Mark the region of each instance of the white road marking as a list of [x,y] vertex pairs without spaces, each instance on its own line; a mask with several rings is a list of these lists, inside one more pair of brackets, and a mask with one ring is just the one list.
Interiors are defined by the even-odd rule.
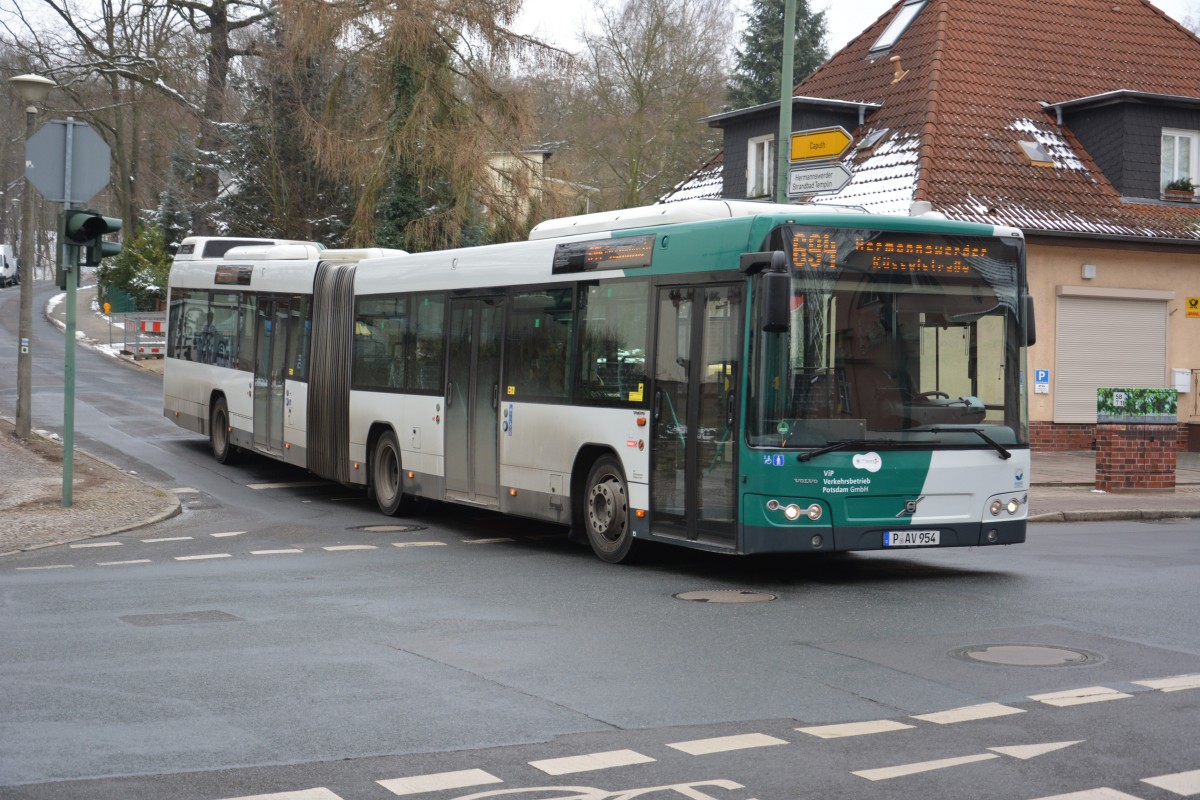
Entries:
[[942,725],[997,717],[1021,713],[1025,713],[1024,709],[1015,708],[997,703],[987,703],[977,705],[962,707],[934,713],[912,716],[916,719]]
[[168,490],[170,492],[176,494],[195,493],[199,493],[199,490],[189,487],[179,487]]
[[1102,787],[1079,792],[1043,797],[1036,800],[1141,800],[1140,798],[1106,787]]
[[801,728],[795,730],[825,739],[874,734],[914,728],[915,726],[893,720],[877,720]]
[[195,560],[202,560],[232,557],[231,554],[225,553],[219,554],[209,554],[175,557],[174,560],[184,561]]
[[290,548],[286,549],[280,549],[262,550],[250,551],[252,555],[262,555],[283,554],[302,553],[304,550],[297,548]]
[[238,536],[246,533],[246,531],[231,531],[229,532],[213,533],[209,536],[216,538],[229,537]]
[[1061,742],[1015,746],[995,747],[987,748],[988,750],[1022,760],[1026,760],[1075,745],[1081,743],[1086,740],[1077,740]]
[[101,562],[97,562],[97,566],[104,566],[127,565],[148,563],[152,563],[150,559],[137,559],[135,560]]
[[496,538],[483,538],[465,539],[461,542],[468,544],[489,544],[496,543],[513,542],[515,539],[504,537],[500,537]]
[[1141,781],[1183,797],[1192,797],[1200,794],[1200,770],[1173,774],[1144,779]]
[[374,545],[360,545],[350,545],[328,546],[322,547],[323,550],[330,551],[344,551],[367,550],[373,550],[378,548]]
[[1095,686],[1059,692],[1030,696],[1029,699],[1049,705],[1059,707],[1064,707],[1129,698],[1133,696],[1102,686]]
[[502,780],[480,769],[473,769],[453,772],[440,773],[377,781],[379,785],[396,795],[406,795],[427,792],[471,787],[504,782]]
[[893,767],[856,771],[851,774],[873,781],[884,780],[971,763],[1000,758],[992,753],[982,754],[901,765]]
[[248,484],[247,488],[254,490],[263,490],[293,488],[306,488],[323,486],[327,483],[323,481],[303,481],[299,482],[286,482],[266,483]]
[[321,787],[312,789],[241,797],[226,800],[343,800],[340,796],[325,788]]
[[579,756],[558,758],[527,762],[534,768],[551,775],[563,775],[654,762],[654,758],[627,749],[621,750],[588,754]]
[[392,543],[392,546],[400,548],[413,547],[447,546],[445,542],[433,541],[414,541],[412,542],[396,542]]
[[195,537],[189,536],[180,536],[176,537],[167,537],[146,539],[140,540],[144,543],[156,543],[174,541],[192,540]]
[[1172,692],[1200,688],[1200,674],[1189,674],[1160,679],[1141,681],[1134,681],[1135,684],[1166,692]]
[[785,740],[759,733],[738,735],[680,742],[666,745],[672,748],[693,755],[704,755],[746,749],[789,744]]
[[122,546],[123,543],[119,541],[105,541],[103,542],[97,542],[74,544],[69,545],[69,549],[75,549],[96,548],[105,547]]
[[74,564],[59,564],[53,565],[27,567],[17,567],[16,570],[21,571],[45,570],[69,568],[73,568]]

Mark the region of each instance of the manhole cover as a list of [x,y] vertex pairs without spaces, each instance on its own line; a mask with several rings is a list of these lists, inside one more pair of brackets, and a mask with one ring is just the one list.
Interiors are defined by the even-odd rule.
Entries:
[[375,533],[405,533],[426,530],[425,526],[418,525],[398,524],[380,524],[376,525],[371,525],[354,527],[347,529]]
[[961,648],[950,653],[955,657],[974,662],[1008,666],[1039,667],[1070,667],[1101,663],[1104,659],[1103,655],[1086,651],[1046,645],[1010,644],[1006,645],[983,645]]
[[698,602],[721,603],[744,603],[765,602],[777,599],[776,595],[764,592],[741,590],[709,590],[705,591],[682,592],[672,596],[677,599]]

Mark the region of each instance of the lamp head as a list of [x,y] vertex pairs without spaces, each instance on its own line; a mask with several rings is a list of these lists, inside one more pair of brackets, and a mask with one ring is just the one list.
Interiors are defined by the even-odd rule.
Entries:
[[53,80],[34,74],[25,74],[10,78],[9,82],[15,87],[22,100],[31,106],[36,106],[44,101],[50,90],[56,86]]

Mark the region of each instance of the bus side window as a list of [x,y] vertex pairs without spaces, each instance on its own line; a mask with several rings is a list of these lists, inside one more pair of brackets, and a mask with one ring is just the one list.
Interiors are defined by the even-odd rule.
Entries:
[[640,404],[644,401],[646,382],[645,357],[649,295],[649,283],[643,279],[610,282],[581,288],[580,309],[580,356],[579,402],[594,405],[613,405]]

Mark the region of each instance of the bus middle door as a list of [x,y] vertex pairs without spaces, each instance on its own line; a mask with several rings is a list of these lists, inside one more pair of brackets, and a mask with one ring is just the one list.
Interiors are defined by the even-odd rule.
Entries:
[[655,388],[652,400],[653,435],[651,493],[651,529],[654,534],[674,537],[722,548],[732,548],[736,545],[737,445],[738,404],[736,400],[741,377],[743,287],[739,284],[715,284],[709,285],[659,288],[654,369]]
[[499,504],[499,437],[500,373],[503,320],[503,297],[453,298],[450,303],[448,361],[445,406],[445,489],[447,499],[495,507]]
[[289,302],[287,298],[262,296],[258,302],[255,327],[254,398],[253,442],[256,449],[276,455],[282,454],[284,449],[283,435],[284,421],[286,349],[288,340]]

